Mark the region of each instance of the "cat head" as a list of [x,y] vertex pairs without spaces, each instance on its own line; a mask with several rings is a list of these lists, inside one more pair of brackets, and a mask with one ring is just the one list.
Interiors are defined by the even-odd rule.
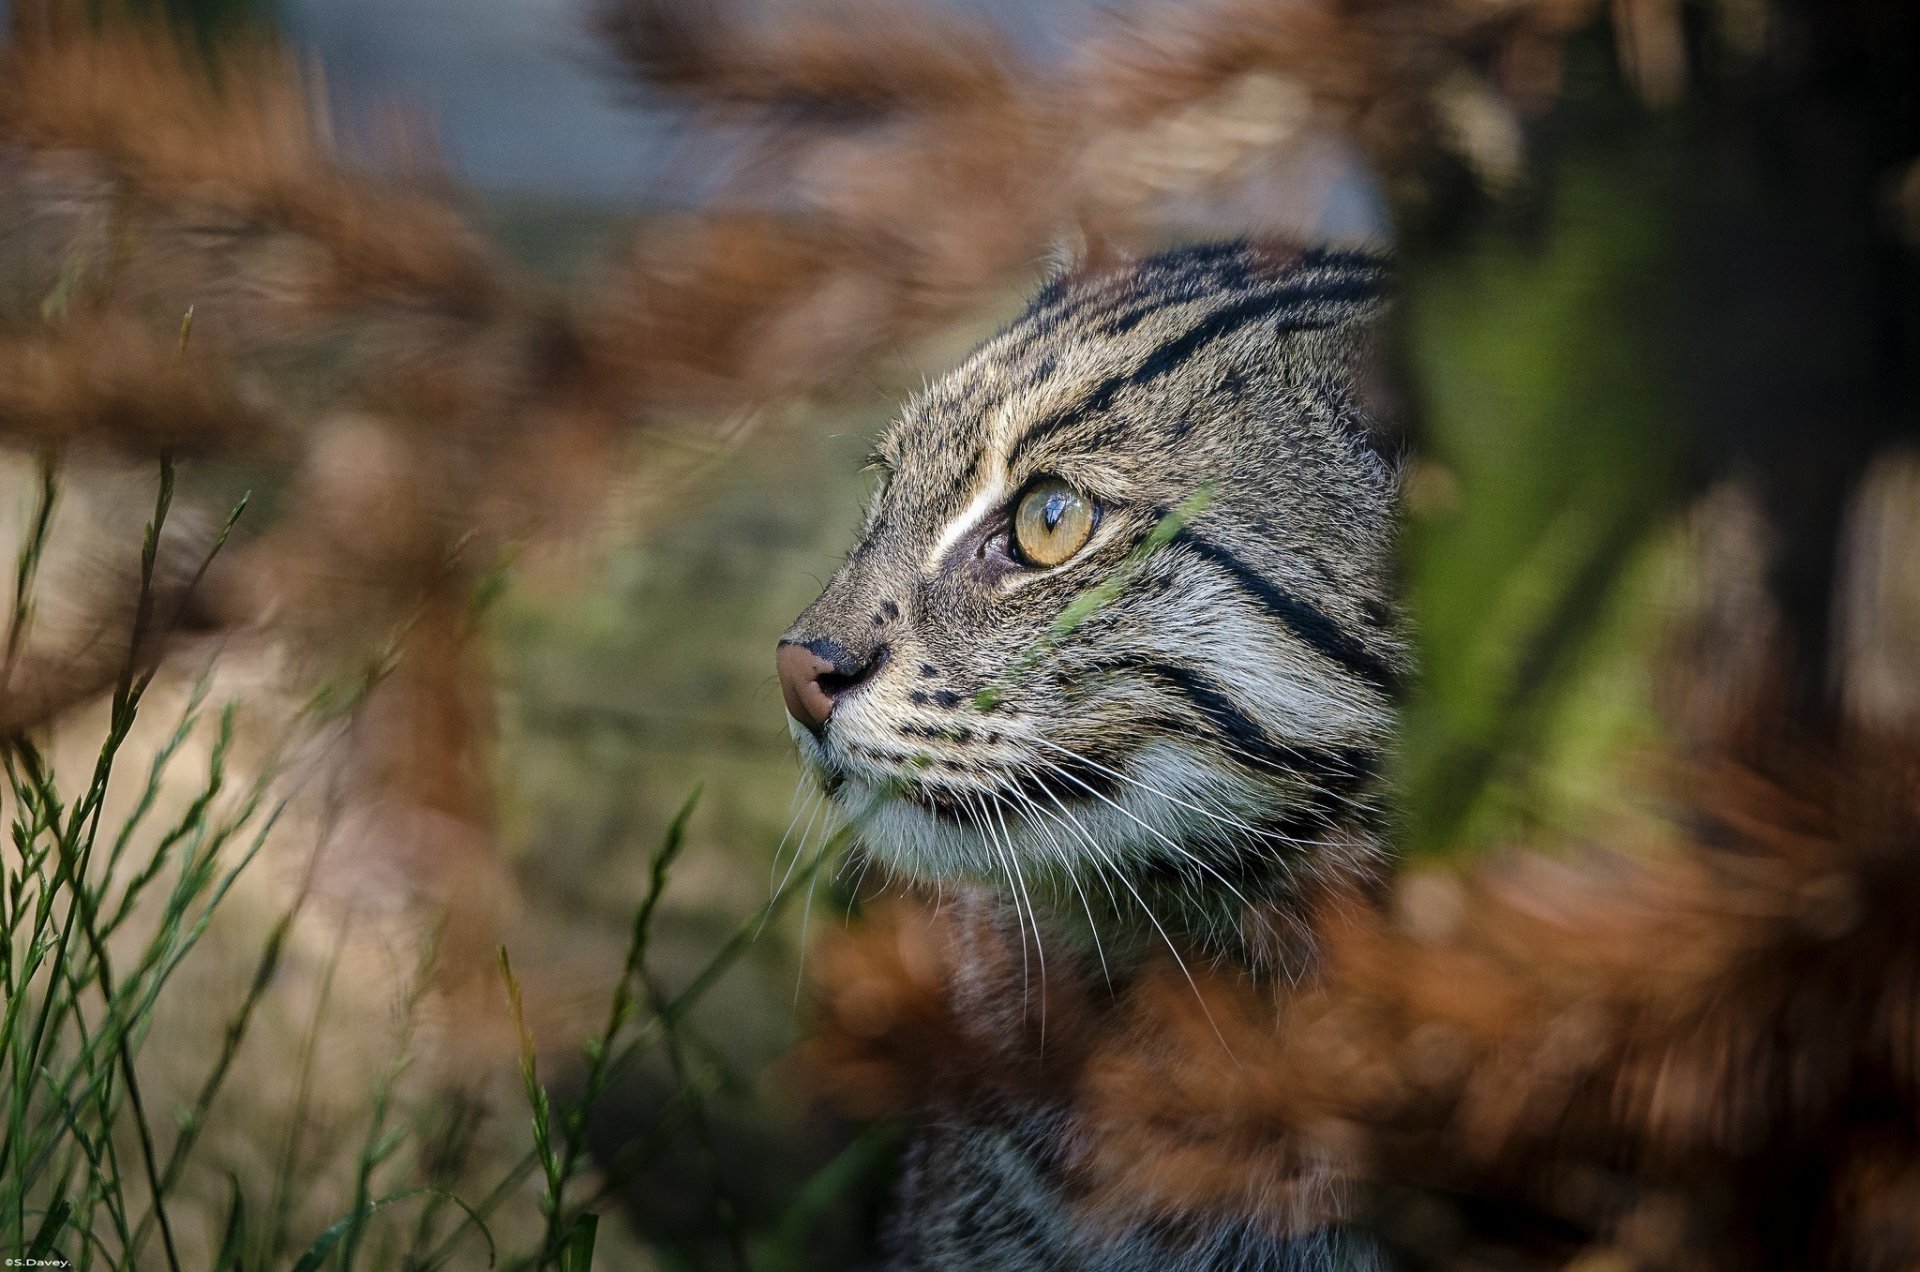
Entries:
[[1155,869],[1213,887],[1261,867],[1310,865],[1327,837],[1365,813],[1406,657],[1390,589],[1396,477],[1355,386],[1383,311],[1384,268],[1373,257],[1235,245],[1185,249],[1057,281],[1019,319],[911,403],[879,443],[873,462],[881,477],[853,553],[782,639],[778,659],[794,736],[806,763],[860,828],[867,850],[909,875],[1005,878],[1068,874],[1115,884]]

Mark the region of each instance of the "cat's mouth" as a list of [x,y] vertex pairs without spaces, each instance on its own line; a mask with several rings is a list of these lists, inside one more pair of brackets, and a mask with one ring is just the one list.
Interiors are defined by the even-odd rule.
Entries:
[[958,830],[977,830],[994,816],[1024,820],[1053,816],[1091,802],[1111,800],[1124,780],[1115,768],[1095,760],[1081,758],[983,763],[905,749],[878,748],[847,741],[808,735],[801,740],[803,754],[820,787],[854,819],[874,815],[889,804],[906,806]]
[[1236,788],[1175,739],[1116,739],[1113,747],[1071,746],[1010,719],[994,755],[943,753],[900,729],[862,729],[853,721],[839,722],[818,734],[797,728],[796,740],[809,772],[831,798],[840,816],[877,858],[919,878],[971,877],[985,879],[1057,869],[1106,875],[1133,862],[1192,861],[1195,846],[1268,841],[1254,823],[1268,820],[1271,792],[1245,781]]

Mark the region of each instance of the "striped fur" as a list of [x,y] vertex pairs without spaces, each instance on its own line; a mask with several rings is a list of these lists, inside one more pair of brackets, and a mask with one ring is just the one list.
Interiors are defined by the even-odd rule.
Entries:
[[[1407,659],[1389,586],[1396,481],[1355,385],[1383,308],[1384,268],[1367,256],[1231,245],[1190,248],[1054,283],[1014,323],[908,406],[874,456],[883,477],[856,550],[784,638],[880,670],[838,699],[824,731],[793,730],[808,765],[863,826],[864,851],[909,877],[991,881],[1015,915],[1124,978],[1129,957],[1159,942],[1183,953],[1239,959],[1259,973],[1298,975],[1301,948],[1266,928],[1319,878],[1368,876],[1378,861],[1374,783]],[[1219,1229],[1190,1236],[1177,1254],[1153,1233],[1090,1238],[1055,1194],[1045,1148],[1046,1109],[930,1131],[913,1154],[895,1241],[900,1267],[1332,1267],[1338,1242],[1320,1235],[1287,1243]],[[1096,499],[1100,518],[1085,549],[1051,570],[1023,566],[1007,549],[1013,500],[1039,475],[1058,476]],[[1095,588],[1105,600],[1071,626],[1061,616]],[[1007,1220],[1008,1234],[969,1218],[983,1206]]]

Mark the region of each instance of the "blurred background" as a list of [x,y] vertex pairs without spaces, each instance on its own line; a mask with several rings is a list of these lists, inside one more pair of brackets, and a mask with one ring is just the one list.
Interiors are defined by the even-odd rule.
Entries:
[[[192,0],[128,5],[15,3],[0,88],[0,558],[14,565],[0,710],[7,760],[7,1141],[0,1162],[0,1247],[105,1267],[844,1267],[869,1254],[898,1138],[821,1109],[788,1055],[811,1021],[806,940],[850,921],[831,820],[799,779],[771,666],[773,642],[851,546],[872,438],[899,401],[1017,310],[1060,252],[1255,234],[1391,248],[1405,292],[1376,390],[1405,430],[1408,594],[1422,660],[1394,779],[1415,869],[1461,871],[1519,845],[1640,851],[1673,838],[1672,777],[1700,759],[1819,745],[1820,771],[1861,767],[1835,736],[1898,758],[1920,702],[1913,429],[1920,136],[1914,20],[1902,4],[1660,0],[1321,4],[955,0],[911,8],[557,0]],[[1406,1237],[1437,1266],[1562,1266],[1579,1248],[1680,1267],[1694,1246],[1633,1248],[1617,1205],[1600,1221],[1561,1198],[1554,1244],[1456,1218]],[[1626,1150],[1605,1135],[1568,1148],[1614,1164]]]

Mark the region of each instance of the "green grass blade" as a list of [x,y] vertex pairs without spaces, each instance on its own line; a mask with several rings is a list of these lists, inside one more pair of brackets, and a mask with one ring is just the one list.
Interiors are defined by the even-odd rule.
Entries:
[[38,1232],[28,1248],[26,1256],[30,1259],[43,1259],[53,1251],[55,1241],[72,1214],[73,1208],[69,1200],[62,1198],[53,1205],[44,1216]]
[[246,1216],[245,1193],[236,1174],[228,1172],[230,1191],[227,1222],[224,1226],[222,1240],[212,1265],[214,1272],[241,1272],[244,1265],[244,1253],[246,1238]]
[[598,1216],[591,1212],[580,1214],[573,1222],[560,1263],[560,1272],[591,1272],[592,1259],[597,1237]]

